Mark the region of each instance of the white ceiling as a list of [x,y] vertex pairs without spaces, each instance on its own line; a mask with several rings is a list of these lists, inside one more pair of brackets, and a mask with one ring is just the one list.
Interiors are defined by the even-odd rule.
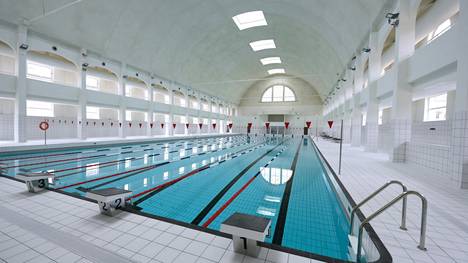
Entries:
[[[288,75],[302,78],[311,84],[324,98],[343,69],[364,37],[387,0],[203,0],[0,0],[0,19],[15,23],[25,19],[29,20],[42,16],[44,11],[59,10],[32,22],[30,29],[35,31],[125,62],[234,102],[238,102],[242,95],[256,80],[267,77],[267,71],[275,65],[262,66],[258,59],[269,56],[280,56]],[[231,17],[240,13],[262,9],[269,25],[239,31]],[[252,52],[248,42],[272,38],[276,41],[277,49]]]

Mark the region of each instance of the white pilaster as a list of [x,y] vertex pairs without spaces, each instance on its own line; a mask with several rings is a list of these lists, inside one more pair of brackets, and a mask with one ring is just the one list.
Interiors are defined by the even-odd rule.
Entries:
[[406,149],[411,137],[412,101],[412,93],[411,86],[408,82],[408,58],[414,54],[415,38],[415,28],[417,11],[419,6],[420,0],[399,0],[399,24],[396,29],[395,54],[396,59],[395,63],[396,79],[394,79],[394,87],[392,101],[392,112],[391,119],[393,143],[390,158],[394,162],[406,162]]
[[151,123],[153,123],[154,119],[153,120],[154,106],[154,102],[153,89],[151,81],[147,83],[148,97],[148,102],[149,100],[148,107],[148,112],[146,130],[146,136],[151,137],[152,135],[152,129],[157,128],[155,127],[151,128]]
[[17,74],[16,89],[15,102],[14,125],[14,141],[19,143],[20,142],[26,142],[26,112],[27,104],[27,85],[26,81],[27,69],[27,50],[20,48],[21,44],[27,44],[27,28],[21,24],[18,28],[17,37],[17,57],[16,70]]
[[80,73],[80,82],[79,99],[77,115],[77,135],[78,139],[84,140],[86,139],[85,126],[84,124],[86,121],[87,116],[86,115],[87,110],[86,109],[87,103],[86,80],[86,67],[83,66],[83,63],[85,63],[85,59],[82,57],[80,60],[81,64],[80,66],[82,67]]
[[379,102],[377,96],[377,88],[378,90],[377,81],[381,75],[381,58],[382,44],[379,40],[379,36],[378,32],[373,32],[370,34],[369,45],[371,49],[369,56],[369,84],[367,88],[368,92],[366,115],[366,120],[367,140],[365,150],[371,152],[377,152],[378,148],[378,120]]
[[119,111],[119,117],[121,125],[119,128],[119,137],[125,139],[126,135],[125,131],[127,126],[126,123],[126,96],[125,91],[126,79],[127,78],[123,76],[126,76],[127,72],[125,63],[122,63],[119,78],[119,94],[120,98]]

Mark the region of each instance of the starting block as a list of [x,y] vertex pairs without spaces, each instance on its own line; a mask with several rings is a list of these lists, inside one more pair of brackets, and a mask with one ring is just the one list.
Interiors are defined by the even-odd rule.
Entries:
[[54,174],[53,173],[45,172],[21,172],[16,174],[15,178],[16,178],[25,182],[27,186],[28,190],[28,191],[33,193],[41,191],[45,189],[49,186],[49,180],[53,180],[54,176]]
[[112,216],[115,214],[116,210],[120,208],[125,206],[125,199],[132,194],[132,191],[125,190],[116,188],[104,188],[106,189],[91,190],[86,193],[86,197],[97,201],[101,213],[107,215]]
[[250,256],[257,257],[260,251],[260,247],[257,245],[257,241],[264,241],[266,237],[270,234],[271,220],[269,219],[257,216],[239,213],[234,213],[226,220],[221,224],[220,231],[231,234],[233,237],[233,246],[235,252],[242,253]]

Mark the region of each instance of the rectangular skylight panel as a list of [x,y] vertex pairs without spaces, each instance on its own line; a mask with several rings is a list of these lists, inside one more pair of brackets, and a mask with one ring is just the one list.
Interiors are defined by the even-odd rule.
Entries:
[[277,74],[284,74],[285,72],[285,70],[281,68],[277,68],[279,69],[274,69],[268,70],[268,74],[270,75]]
[[269,57],[261,59],[260,60],[263,65],[274,64],[278,64],[282,63],[280,57]]
[[266,26],[267,22],[264,16],[263,11],[250,11],[252,12],[248,12],[237,15],[233,17],[232,18],[239,29],[239,30],[243,30],[249,28],[260,26]]
[[268,49],[272,49],[276,48],[276,46],[274,40],[270,39],[268,40],[262,40],[251,42],[250,45],[253,51],[258,51]]

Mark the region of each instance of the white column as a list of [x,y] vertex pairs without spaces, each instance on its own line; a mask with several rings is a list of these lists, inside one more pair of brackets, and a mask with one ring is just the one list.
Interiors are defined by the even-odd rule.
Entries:
[[201,134],[201,129],[199,127],[199,123],[202,123],[201,116],[201,100],[199,95],[195,98],[197,98],[198,106],[198,115],[197,113],[198,120],[198,124],[197,122],[196,126],[197,124],[198,134]]
[[169,128],[168,126],[169,132],[169,136],[173,136],[174,134],[173,121],[174,123],[174,99],[173,84],[174,83],[170,82],[170,86],[171,86],[169,90],[170,91],[169,96],[170,105],[169,120]]
[[[184,94],[186,103],[185,114],[186,123],[189,123],[188,115],[189,117],[188,113],[190,109],[190,106],[188,92],[187,90]],[[189,129],[187,128],[185,123],[184,122],[185,135],[188,135],[189,133]]]
[[346,81],[342,87],[343,91],[343,110],[344,108],[343,117],[343,143],[347,143],[347,144],[351,142],[351,111],[350,107],[351,99],[349,98],[350,90],[351,88],[352,90],[353,75],[353,71],[348,69],[346,72],[345,77]]
[[413,55],[415,48],[415,28],[417,12],[420,0],[399,0],[399,24],[396,29],[395,54],[396,59],[395,64],[396,78],[394,80],[394,87],[392,101],[392,113],[391,117],[392,131],[392,148],[390,158],[393,162],[406,162],[406,149],[411,137],[412,101],[412,93],[411,86],[408,82],[408,58]]
[[80,60],[82,68],[81,67],[80,78],[80,82],[79,99],[77,115],[77,135],[78,139],[85,140],[86,138],[85,130],[84,130],[86,118],[87,95],[86,90],[86,67],[83,66],[83,63],[85,63],[85,59],[82,57]]
[[119,94],[120,98],[119,111],[119,115],[120,123],[122,124],[119,128],[119,137],[121,138],[125,138],[126,136],[125,131],[127,126],[125,122],[126,120],[126,100],[125,93],[126,77],[123,76],[126,76],[126,64],[122,62],[119,78]]
[[17,57],[16,70],[17,74],[16,89],[15,103],[14,124],[14,141],[18,143],[26,141],[26,116],[27,85],[26,81],[27,67],[27,50],[22,49],[19,47],[23,44],[27,44],[27,28],[21,24],[18,28],[17,37]]
[[378,122],[379,102],[377,96],[377,88],[378,90],[377,81],[381,75],[381,59],[382,45],[379,40],[379,36],[378,32],[371,32],[369,41],[369,45],[371,49],[369,56],[369,82],[367,96],[366,122],[367,140],[365,150],[371,152],[377,152],[378,148]]
[[465,49],[468,45],[468,27],[466,26],[468,23],[468,1],[459,1],[460,8],[458,21],[454,29],[459,31],[456,33],[458,39],[457,44],[458,55],[457,68],[457,78],[455,102],[452,123],[450,153],[452,165],[451,170],[452,181],[458,184],[462,188],[468,189],[468,135],[466,132],[468,129],[468,87],[468,54]]
[[364,80],[364,68],[367,55],[361,54],[356,58],[356,69],[354,75],[354,81],[352,97],[353,109],[351,114],[352,122],[352,133],[351,146],[356,147],[361,147],[361,131],[362,127],[361,118],[360,95],[362,90]]
[[[149,138],[150,137],[152,136],[152,132],[151,123],[153,123],[154,119],[153,118],[154,108],[154,104],[153,89],[151,81],[150,81],[147,87],[148,93],[148,115],[147,120],[148,118],[146,129],[146,134]],[[155,128],[157,128],[153,126],[153,130]]]

